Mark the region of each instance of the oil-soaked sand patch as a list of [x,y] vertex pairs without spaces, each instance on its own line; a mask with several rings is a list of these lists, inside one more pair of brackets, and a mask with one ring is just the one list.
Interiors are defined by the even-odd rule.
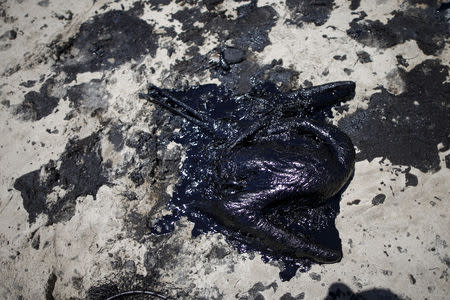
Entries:
[[48,224],[58,223],[57,222],[70,220],[75,213],[76,197],[91,195],[95,199],[98,189],[103,185],[107,183],[106,168],[103,164],[103,160],[101,154],[101,147],[98,134],[95,133],[81,140],[73,140],[69,141],[64,152],[57,161],[51,161],[39,169],[26,174],[16,179],[14,184],[14,188],[20,191],[23,199],[23,206],[29,215],[28,219],[29,223],[33,223],[39,214],[43,213],[48,216]]
[[[224,11],[220,11],[210,10],[203,12],[200,7],[186,8],[173,14],[174,19],[182,23],[182,27],[183,33],[178,37],[185,43],[192,43],[198,46],[202,46],[207,35],[217,35],[219,40],[223,43],[230,42],[235,46],[245,50],[249,49],[260,52],[270,43],[268,36],[269,31],[275,24],[278,16],[275,10],[269,6],[258,7],[256,1],[252,1],[251,3],[243,5],[237,8],[237,18],[234,19],[226,15]],[[197,25],[202,22],[202,26]]]
[[450,144],[449,134],[450,122],[450,110],[449,105],[450,83],[446,82],[450,67],[441,64],[440,60],[426,60],[407,73],[404,69],[399,69],[400,75],[405,83],[405,92],[398,95],[391,94],[382,88],[370,97],[369,109],[359,109],[351,115],[346,117],[339,121],[339,127],[347,133],[360,151],[357,155],[357,160],[371,160],[377,157],[386,157],[394,164],[412,166],[417,168],[424,172],[429,171],[437,171],[440,167],[440,162],[437,145],[442,142],[446,149]]
[[155,55],[158,45],[158,40],[159,36],[153,32],[154,26],[135,16],[134,11],[120,11],[114,10],[96,16],[82,24],[77,35],[62,48],[59,55],[61,62],[57,69],[60,69],[68,74],[69,79],[74,79],[77,73],[90,72],[95,72],[101,70],[112,69],[132,60],[137,60],[142,56],[146,54]]
[[446,11],[439,11],[436,6],[431,6],[423,9],[413,8],[403,11],[393,11],[392,16],[385,25],[378,20],[374,20],[366,19],[367,15],[363,12],[360,12],[360,17],[353,19],[350,23],[350,29],[347,30],[347,34],[352,38],[361,43],[367,46],[383,48],[388,48],[405,42],[409,40],[415,40],[422,51],[427,55],[437,55],[444,49],[446,40],[450,32],[450,26],[446,19]]
[[300,27],[302,26],[302,23],[314,23],[317,27],[325,24],[329,17],[334,5],[334,0],[314,0],[310,1],[306,0],[287,0],[286,3],[287,7],[291,12],[291,18],[286,21],[290,24],[295,24]]

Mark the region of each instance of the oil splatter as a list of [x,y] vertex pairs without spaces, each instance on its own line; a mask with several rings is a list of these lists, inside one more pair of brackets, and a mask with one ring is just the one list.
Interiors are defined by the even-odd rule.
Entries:
[[16,113],[22,115],[24,119],[36,121],[41,119],[51,114],[58,104],[59,98],[55,97],[51,95],[53,88],[55,84],[55,80],[51,78],[45,81],[40,88],[39,92],[33,91],[28,92],[25,96],[24,100],[17,108]]
[[355,10],[359,8],[361,0],[351,0],[350,7],[351,10]]
[[406,181],[405,185],[406,187],[410,186],[414,186],[413,187],[418,185],[418,180],[417,176],[408,172],[406,173],[405,174],[405,181]]
[[384,203],[385,199],[386,199],[386,195],[382,194],[380,194],[376,195],[372,200],[372,203],[374,206],[379,205],[383,203]]

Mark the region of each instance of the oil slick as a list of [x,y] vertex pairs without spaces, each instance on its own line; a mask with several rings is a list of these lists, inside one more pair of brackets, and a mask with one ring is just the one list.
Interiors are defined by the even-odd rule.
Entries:
[[307,269],[312,262],[327,263],[339,262],[342,257],[340,240],[333,221],[339,210],[340,193],[353,174],[355,155],[351,140],[336,127],[326,124],[325,117],[330,107],[353,97],[355,86],[354,82],[337,82],[283,94],[274,84],[259,84],[249,93],[239,96],[233,96],[231,91],[215,85],[204,85],[184,91],[164,90],[151,86],[148,93],[140,96],[187,120],[176,139],[187,146],[187,158],[183,163],[180,180],[176,187],[171,203],[173,214],[158,221],[153,228],[153,233],[168,233],[173,227],[173,222],[183,215],[195,223],[194,235],[210,231],[221,232],[241,251],[256,250],[262,253],[264,260],[276,260],[284,262],[284,269],[279,276],[284,280],[290,279],[299,267]]

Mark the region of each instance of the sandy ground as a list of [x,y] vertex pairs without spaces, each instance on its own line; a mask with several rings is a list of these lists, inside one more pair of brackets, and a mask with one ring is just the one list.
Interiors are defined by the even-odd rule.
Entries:
[[[247,44],[246,61],[251,67],[244,71],[234,67],[229,75],[219,75],[204,65],[200,72],[192,68],[203,65],[196,58],[210,56],[218,46],[235,45],[238,38],[224,39],[224,31],[233,32],[231,25],[212,25],[192,12],[193,22],[175,14],[187,8],[202,7],[198,11],[205,14],[208,4],[231,20],[239,18],[238,7],[250,2],[213,1],[197,4],[187,1],[113,1],[2,0],[0,4],[0,103],[0,299],[103,299],[118,292],[135,289],[149,289],[175,299],[346,299],[353,295],[374,299],[447,299],[450,289],[448,280],[450,227],[449,186],[450,172],[448,78],[449,55],[447,18],[440,33],[428,32],[416,22],[399,21],[395,28],[408,27],[414,34],[402,32],[392,44],[373,36],[358,40],[349,33],[350,22],[364,12],[369,20],[378,20],[381,27],[394,18],[394,11],[414,15],[414,10],[436,9],[441,4],[430,1],[335,1],[326,18],[320,13],[311,21],[296,18],[295,10],[283,1],[257,1],[257,7],[272,7],[273,23],[261,32],[262,39]],[[149,83],[168,88],[210,83],[229,84],[229,78],[241,78],[282,58],[282,68],[299,73],[278,83],[284,87],[292,88],[341,80],[351,80],[357,83],[356,95],[344,110],[334,110],[330,122],[343,127],[354,141],[358,152],[354,178],[343,194],[336,223],[344,254],[342,262],[326,265],[316,264],[287,281],[280,280],[280,262],[263,263],[258,252],[239,253],[219,232],[192,237],[194,224],[186,218],[179,220],[171,233],[154,235],[149,229],[159,218],[170,213],[166,205],[177,179],[184,151],[182,146],[171,141],[164,126],[151,119],[155,107],[137,98]],[[426,127],[423,119],[410,120],[420,113],[398,113],[399,118],[407,116],[407,120],[390,120],[405,129],[384,137],[385,131],[375,126],[367,131],[374,135],[367,139],[387,150],[383,154],[365,142],[366,132],[357,135],[343,120],[363,111],[370,111],[382,120],[391,117],[396,103],[373,108],[380,87],[396,101],[409,91],[417,91],[416,107],[424,107],[442,94],[448,96],[434,106]],[[141,149],[147,145],[140,140],[136,147],[131,141],[140,136],[153,136],[157,144],[154,152],[157,175],[137,180],[135,170],[146,172],[149,161]],[[407,76],[417,71],[434,83],[432,90],[420,86],[420,77]],[[392,142],[406,138],[414,141],[408,149],[396,149]],[[201,42],[191,42],[196,35],[204,38]],[[115,11],[125,11],[124,15],[107,15]],[[53,182],[53,175],[66,182]]]

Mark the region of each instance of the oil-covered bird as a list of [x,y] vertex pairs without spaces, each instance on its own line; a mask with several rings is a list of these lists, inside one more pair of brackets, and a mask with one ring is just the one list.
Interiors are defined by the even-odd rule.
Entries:
[[326,204],[328,200],[339,193],[353,175],[355,156],[354,147],[349,137],[333,125],[327,124],[324,114],[329,108],[354,96],[355,86],[354,82],[344,81],[283,93],[273,84],[258,85],[248,94],[237,96],[223,88],[212,85],[203,85],[184,91],[166,90],[150,85],[148,92],[139,96],[187,120],[179,137],[186,145],[187,157],[182,166],[180,179],[171,203],[175,215],[186,215],[200,227],[210,227],[225,234],[233,240],[267,252],[294,259],[305,258],[321,263],[339,262],[342,257],[341,249],[332,249],[307,232],[302,232],[302,228],[314,226],[314,222],[297,223],[296,216],[302,215],[302,211],[309,212]]

